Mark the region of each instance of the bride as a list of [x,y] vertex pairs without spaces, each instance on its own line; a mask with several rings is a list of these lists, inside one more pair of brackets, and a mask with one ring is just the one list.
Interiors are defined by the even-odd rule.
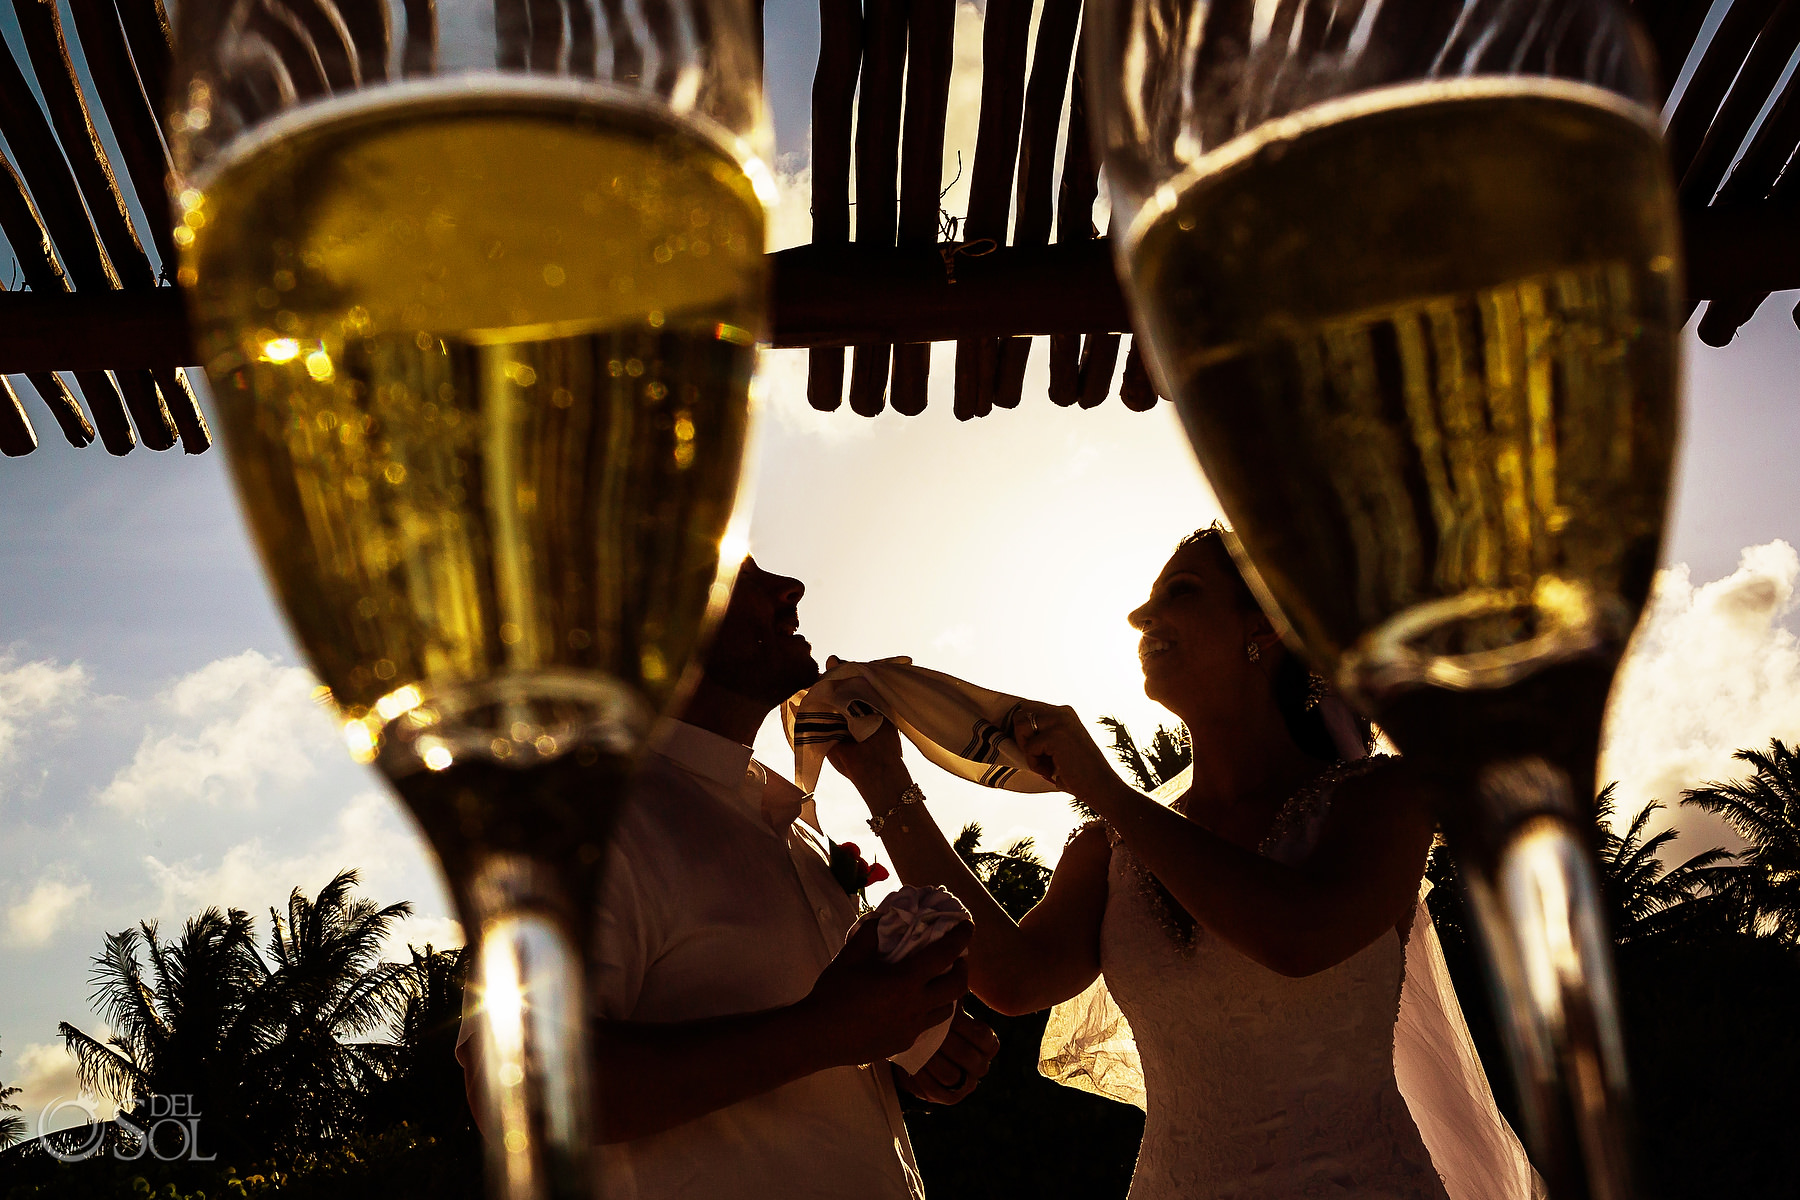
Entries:
[[1216,528],[1185,538],[1129,621],[1139,632],[1145,692],[1184,721],[1191,734],[1195,766],[1191,787],[1167,807],[1124,784],[1073,709],[1026,702],[1016,711],[1012,732],[1035,768],[1097,816],[1068,843],[1042,901],[1016,924],[986,892],[921,806],[891,723],[863,742],[836,745],[829,759],[860,791],[902,881],[946,885],[976,919],[969,959],[971,991],[1003,1014],[1027,1014],[1076,997],[1100,976],[1131,1024],[1141,1058],[1148,1120],[1130,1193],[1132,1200],[1201,1196],[1245,1200],[1330,1196],[1444,1200],[1443,1186],[1395,1081],[1394,1046],[1407,936],[1434,827],[1426,795],[1398,758],[1340,759],[1326,716],[1348,717],[1335,702],[1323,704],[1242,581]]

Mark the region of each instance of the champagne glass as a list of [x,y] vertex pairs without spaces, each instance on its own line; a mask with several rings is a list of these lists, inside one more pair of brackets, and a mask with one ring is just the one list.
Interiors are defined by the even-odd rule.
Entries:
[[1677,422],[1676,375],[1681,289],[1676,211],[1645,62],[1628,21],[1604,0],[1127,0],[1089,13],[1089,79],[1102,80],[1095,129],[1114,209],[1119,267],[1162,392],[1172,397],[1263,592],[1297,644],[1446,787],[1441,816],[1469,886],[1498,993],[1533,1156],[1556,1196],[1628,1196],[1625,1078],[1609,950],[1589,846],[1595,763],[1606,696],[1621,652],[1646,599],[1659,553]]
[[746,0],[482,0],[183,0],[168,122],[176,158],[179,265],[240,500],[272,585],[340,720],[349,751],[385,774],[434,847],[480,959],[490,1190],[508,1198],[589,1195],[590,1106],[583,968],[606,838],[652,717],[671,704],[704,629],[723,607],[742,549],[732,552],[757,341],[765,326],[764,203],[772,197],[754,15]]

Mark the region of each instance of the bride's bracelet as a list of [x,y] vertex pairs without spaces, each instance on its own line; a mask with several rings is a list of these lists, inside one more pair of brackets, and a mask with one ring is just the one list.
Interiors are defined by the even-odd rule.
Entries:
[[[874,835],[880,836],[889,823],[908,806],[922,803],[925,798],[922,790],[917,783],[913,783],[903,790],[896,804],[887,812],[871,818],[866,822]],[[911,828],[903,823],[899,825],[899,832],[909,833]]]

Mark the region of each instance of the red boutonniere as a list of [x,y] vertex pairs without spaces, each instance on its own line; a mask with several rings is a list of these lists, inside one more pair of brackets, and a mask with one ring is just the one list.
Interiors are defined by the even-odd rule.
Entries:
[[830,843],[830,869],[834,877],[847,894],[857,899],[861,907],[867,907],[865,894],[866,887],[890,878],[889,870],[879,862],[872,864],[865,861],[856,843],[838,843],[834,841]]

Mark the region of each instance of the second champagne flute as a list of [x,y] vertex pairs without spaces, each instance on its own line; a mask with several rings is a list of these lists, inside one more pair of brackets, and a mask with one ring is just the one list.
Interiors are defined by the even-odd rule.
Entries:
[[1557,1196],[1621,1199],[1631,1193],[1624,1068],[1606,931],[1588,843],[1600,725],[1615,666],[1646,598],[1658,556],[1675,434],[1680,282],[1676,209],[1636,37],[1606,0],[1468,5],[1407,1],[1126,0],[1089,20],[1089,78],[1102,80],[1096,132],[1122,237],[1115,247],[1152,368],[1173,400],[1261,586],[1311,657],[1446,787],[1441,815],[1479,917],[1534,1158]]
[[376,0],[284,6],[279,0],[183,3],[169,127],[177,158],[180,265],[239,496],[274,590],[341,720],[348,750],[386,775],[432,842],[478,955],[491,1189],[504,1197],[587,1196],[592,1185],[584,965],[607,836],[651,719],[668,705],[743,552],[732,541],[758,338],[765,324],[763,119],[750,4],[737,0],[661,0],[632,9],[487,0],[406,7],[402,30]]

